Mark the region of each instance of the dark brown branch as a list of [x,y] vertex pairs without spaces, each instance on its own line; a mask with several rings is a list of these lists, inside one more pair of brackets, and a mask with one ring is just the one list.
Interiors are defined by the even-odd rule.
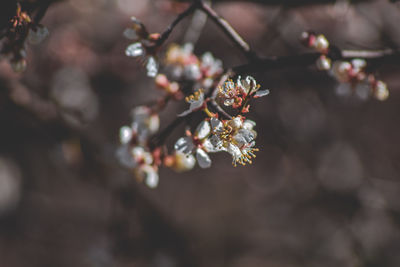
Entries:
[[159,39],[157,41],[155,45],[157,46],[161,46],[168,38],[170,34],[171,34],[173,30],[180,21],[194,12],[198,7],[198,2],[193,2],[185,11],[178,15],[175,19],[167,28],[161,35]]
[[250,61],[258,59],[257,58],[256,54],[250,47],[243,39],[232,27],[229,23],[215,12],[210,6],[206,4],[202,1],[199,1],[201,10],[203,10],[216,24],[232,41]]
[[[315,52],[311,53],[306,53],[298,55],[265,58],[254,62],[234,67],[231,69],[236,73],[244,74],[249,73],[254,73],[267,71],[273,69],[278,69],[296,67],[305,67],[314,65],[316,61],[321,55],[320,53]],[[362,58],[373,64],[390,63],[398,64],[400,57],[400,50],[365,51],[357,50],[344,50],[342,51],[335,49],[328,55],[333,60],[350,60],[356,58]]]

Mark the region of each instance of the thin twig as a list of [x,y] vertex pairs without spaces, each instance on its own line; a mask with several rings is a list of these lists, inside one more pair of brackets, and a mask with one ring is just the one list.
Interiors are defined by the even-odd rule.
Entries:
[[162,45],[168,38],[170,34],[171,34],[173,30],[180,21],[194,12],[198,7],[198,2],[195,1],[183,12],[179,14],[176,18],[167,28],[161,35],[159,39],[158,38],[155,44],[157,47]]
[[243,39],[233,28],[227,21],[220,16],[208,5],[202,1],[199,1],[201,10],[202,10],[213,20],[215,24],[221,28],[221,29],[233,42],[249,60],[250,61],[256,60],[258,58],[256,54],[250,47]]

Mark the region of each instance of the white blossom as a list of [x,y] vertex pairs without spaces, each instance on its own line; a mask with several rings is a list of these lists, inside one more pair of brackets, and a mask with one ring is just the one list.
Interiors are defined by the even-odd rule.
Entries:
[[201,168],[209,168],[211,165],[211,160],[207,153],[208,152],[217,152],[217,151],[208,138],[211,133],[211,127],[209,121],[203,120],[197,127],[193,136],[182,137],[178,139],[173,148],[179,153],[183,153],[186,155],[191,155],[195,154],[198,163]]

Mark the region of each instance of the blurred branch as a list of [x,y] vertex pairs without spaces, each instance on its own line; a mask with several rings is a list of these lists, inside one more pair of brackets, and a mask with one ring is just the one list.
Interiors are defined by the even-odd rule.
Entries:
[[160,46],[166,41],[173,30],[180,21],[194,12],[198,7],[198,2],[195,1],[183,12],[176,17],[175,19],[167,28],[161,35],[159,39],[158,38],[155,44],[156,46]]
[[233,28],[227,21],[220,16],[208,5],[202,1],[199,1],[201,10],[203,10],[216,24],[233,42],[250,61],[255,60],[258,58],[256,54],[250,47],[243,39]]
[[[294,7],[298,7],[312,5],[317,5],[334,4],[338,1],[336,0],[213,0],[213,3],[217,4],[221,3],[222,4],[226,3],[239,2],[246,2],[246,3],[250,2],[262,5],[277,6]],[[374,1],[372,0],[349,0],[348,3],[353,4],[369,2]],[[192,0],[181,0],[181,2],[189,2]],[[388,1],[395,2],[400,0],[390,0]]]
[[[277,57],[272,57],[266,58],[250,63],[234,67],[232,69],[235,73],[239,73],[243,74],[248,73],[254,73],[267,71],[273,69],[278,69],[296,67],[306,67],[315,64],[316,60],[322,55],[320,53],[314,52],[312,53],[307,53],[296,55]],[[400,57],[400,50],[382,50],[378,51],[358,50],[345,50],[341,51],[337,49],[331,49],[331,51],[327,56],[333,60],[350,60],[356,58],[362,58],[374,64],[389,63],[398,64]]]

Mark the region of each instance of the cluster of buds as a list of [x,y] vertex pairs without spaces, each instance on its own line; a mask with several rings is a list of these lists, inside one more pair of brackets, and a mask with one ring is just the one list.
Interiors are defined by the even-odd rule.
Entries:
[[301,42],[307,47],[313,49],[318,52],[321,53],[320,57],[316,60],[316,65],[319,70],[329,70],[331,67],[331,60],[328,56],[329,48],[329,42],[325,36],[321,34],[317,35],[311,32],[303,32],[301,36]]
[[332,63],[332,59],[328,57],[329,47],[329,42],[322,33],[318,35],[308,32],[304,32],[301,37],[302,43],[308,47],[313,49],[321,54],[317,60],[316,65],[319,70],[329,71],[329,74],[336,79],[339,83],[336,89],[337,94],[342,95],[355,95],[359,98],[364,100],[372,95],[377,99],[382,101],[388,99],[389,93],[387,86],[383,81],[379,80],[372,74],[366,71],[367,63],[364,59],[354,59],[350,61],[345,61],[337,60]]
[[146,65],[147,73],[148,77],[154,77],[157,75],[159,66],[155,56],[156,55],[158,46],[156,44],[157,40],[160,38],[160,34],[156,33],[149,34],[143,23],[134,17],[131,17],[132,23],[131,27],[125,29],[123,35],[128,39],[134,41],[126,48],[125,52],[126,56],[130,57],[139,58]]
[[124,126],[120,128],[120,141],[121,145],[117,151],[117,157],[122,165],[134,171],[138,180],[144,183],[151,188],[155,188],[158,184],[159,177],[158,174],[158,168],[160,164],[160,155],[161,157],[160,149],[155,149],[151,151],[149,148],[149,138],[159,130],[160,122],[159,116],[146,106],[138,106],[132,112],[133,120],[131,126]]
[[339,95],[355,95],[364,100],[366,99],[371,95],[377,99],[381,101],[385,100],[389,97],[389,92],[387,86],[383,81],[379,80],[372,74],[366,72],[365,69],[367,65],[366,61],[362,59],[354,59],[350,61],[335,61],[330,72],[330,73],[339,83],[336,90]]
[[9,25],[3,39],[0,42],[0,58],[8,59],[12,67],[15,72],[21,72],[25,70],[27,65],[26,60],[26,44],[27,42],[34,45],[38,44],[44,40],[49,34],[47,28],[34,22],[33,22],[31,18],[27,12],[23,11],[19,3],[18,2],[15,16],[12,17],[9,22]]

